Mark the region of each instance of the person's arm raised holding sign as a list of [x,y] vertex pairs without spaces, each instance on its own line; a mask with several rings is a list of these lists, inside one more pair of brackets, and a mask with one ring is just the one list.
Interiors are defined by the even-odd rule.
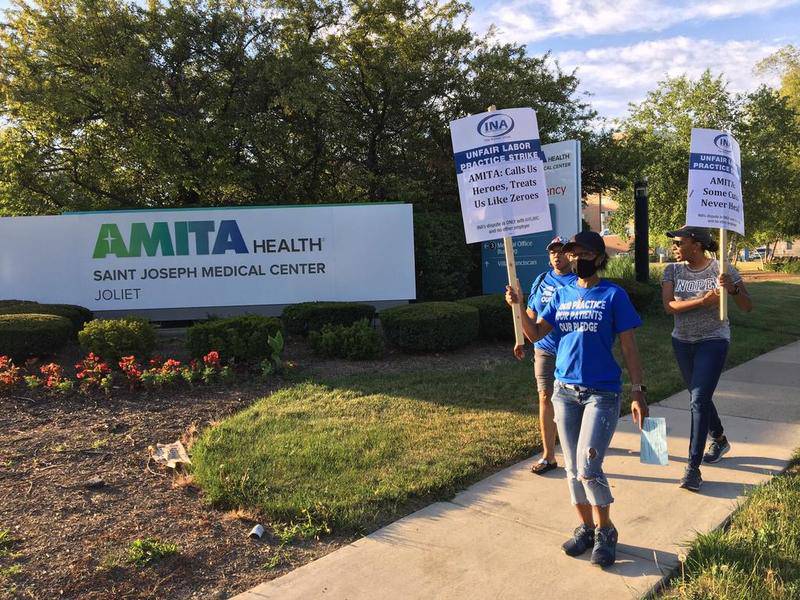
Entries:
[[[631,379],[632,415],[639,428],[648,414],[640,362],[633,330],[641,325],[641,321],[624,289],[599,277],[598,270],[604,268],[608,259],[603,239],[595,232],[580,232],[563,247],[578,278],[575,282],[557,289],[535,321],[523,313],[522,324],[526,337],[536,341],[552,331],[558,336],[554,390],[552,398],[558,432],[561,441],[571,499],[581,522],[571,538],[561,546],[568,556],[578,556],[593,547],[591,563],[606,567],[615,563],[617,532],[610,518],[610,506],[614,499],[602,467],[604,458],[616,428],[621,406],[621,370],[614,357],[612,350],[616,336],[620,337],[624,358]],[[511,305],[520,302],[519,293],[509,285],[506,291],[506,301]]]

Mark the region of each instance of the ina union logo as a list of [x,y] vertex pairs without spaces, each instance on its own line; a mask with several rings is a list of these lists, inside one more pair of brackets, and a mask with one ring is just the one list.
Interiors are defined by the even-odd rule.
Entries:
[[499,137],[507,134],[514,129],[514,120],[510,116],[500,113],[494,113],[485,117],[478,123],[477,130],[480,135],[491,138]]
[[731,153],[731,144],[729,136],[726,134],[721,134],[716,136],[713,141],[716,147],[722,151],[727,153]]

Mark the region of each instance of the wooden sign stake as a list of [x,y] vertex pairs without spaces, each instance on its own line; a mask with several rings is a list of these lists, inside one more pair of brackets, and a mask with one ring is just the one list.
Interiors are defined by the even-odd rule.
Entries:
[[[720,266],[720,273],[724,274],[728,273],[728,243],[727,230],[723,228],[720,228],[719,244],[720,248],[719,258]],[[720,288],[720,295],[719,310],[720,320],[723,321],[727,319],[728,313],[728,294],[724,288]]]
[[[512,237],[503,237],[505,257],[509,286],[516,290],[521,302],[523,297],[518,279],[516,273],[515,257],[513,248]],[[522,307],[521,303],[512,305],[515,339],[516,345],[524,345],[525,340],[523,335],[521,311]],[[496,111],[496,105],[492,105],[486,109],[490,112]]]

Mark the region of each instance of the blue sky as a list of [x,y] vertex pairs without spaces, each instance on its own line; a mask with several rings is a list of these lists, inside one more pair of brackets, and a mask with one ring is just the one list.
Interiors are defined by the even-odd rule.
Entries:
[[490,24],[497,26],[497,40],[525,44],[532,55],[549,51],[565,70],[577,69],[582,91],[591,93],[591,103],[601,116],[615,118],[626,116],[628,102],[638,102],[665,77],[683,75],[697,77],[707,68],[726,77],[731,91],[740,92],[754,89],[762,83],[778,85],[776,75],[756,76],[752,68],[760,60],[786,44],[800,45],[800,0],[731,1],[727,0],[649,0],[474,0],[475,11],[470,22],[476,32],[485,32]]
[[[778,85],[777,76],[756,76],[753,71],[754,64],[787,43],[800,45],[800,0],[576,0],[472,0],[475,11],[469,22],[476,33],[484,33],[492,23],[497,27],[497,41],[525,44],[531,53],[539,55],[549,50],[564,70],[576,69],[582,83],[580,91],[591,93],[591,103],[601,116],[612,119],[625,116],[629,102],[638,102],[666,76],[688,75],[696,78],[708,67],[716,74],[724,74],[735,92],[752,90],[762,83]],[[8,0],[0,0],[0,9],[8,7]]]

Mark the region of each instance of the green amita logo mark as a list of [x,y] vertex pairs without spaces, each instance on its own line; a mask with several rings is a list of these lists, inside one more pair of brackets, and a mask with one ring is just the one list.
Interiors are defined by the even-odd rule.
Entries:
[[101,224],[92,258],[101,259],[111,255],[121,258],[140,257],[143,250],[145,255],[151,257],[159,254],[163,256],[214,255],[224,254],[231,250],[238,254],[247,254],[248,250],[235,220],[221,220],[217,231],[215,221],[183,221],[173,222],[171,228],[169,222],[154,222],[151,229],[143,222],[130,223],[130,232],[127,243],[116,223]]

